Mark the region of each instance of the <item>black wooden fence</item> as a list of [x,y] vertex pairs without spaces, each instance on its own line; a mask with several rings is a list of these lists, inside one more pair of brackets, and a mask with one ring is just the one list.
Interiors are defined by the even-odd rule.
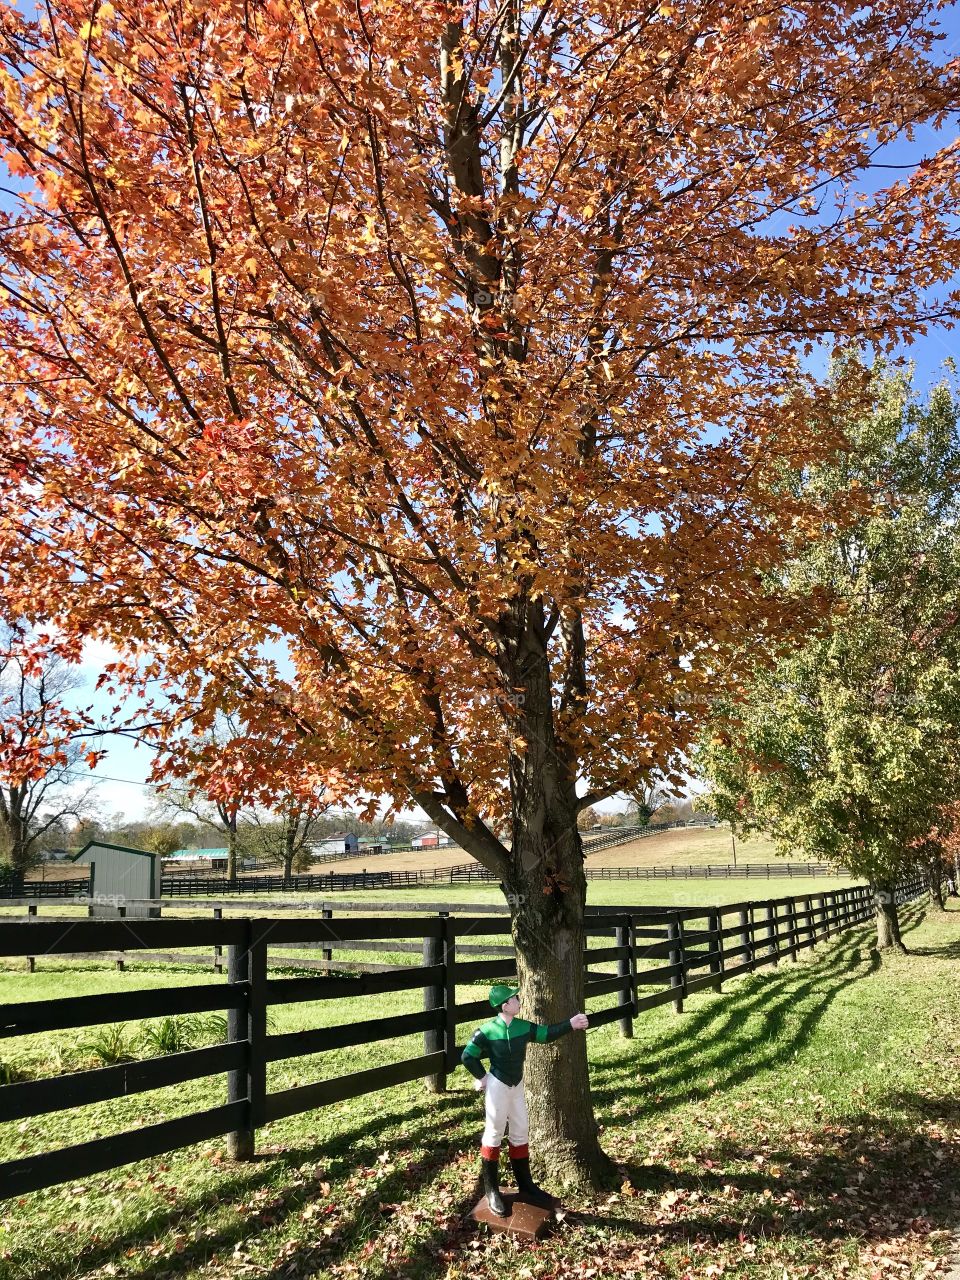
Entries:
[[[256,1129],[270,1121],[417,1079],[441,1089],[460,1056],[456,1027],[489,1015],[487,1000],[458,1000],[458,989],[515,975],[512,948],[484,941],[509,934],[505,917],[232,919],[41,920],[0,921],[0,956],[19,957],[200,948],[226,950],[228,974],[225,984],[175,987],[0,1005],[0,1038],[173,1015],[226,1011],[228,1022],[227,1042],[204,1048],[0,1087],[0,1119],[13,1121],[221,1074],[227,1076],[227,1101],[221,1105],[112,1136],[0,1163],[0,1199],[94,1174],[224,1134],[233,1155],[252,1156]],[[723,981],[789,957],[831,935],[872,918],[875,906],[865,885],[841,890],[757,903],[681,908],[595,908],[588,911],[585,998],[590,1002],[613,994],[616,1004],[589,1011],[592,1026],[618,1021],[623,1035],[632,1036],[634,1018],[643,1011],[669,1002],[679,1012],[686,997],[707,987],[720,992]],[[267,1090],[267,1063],[339,1048],[376,1043],[413,1033],[424,1034],[424,1053],[386,1065],[274,1092]],[[283,1034],[268,1034],[267,1012],[272,1005],[416,990],[423,991],[422,1011]],[[270,977],[271,965],[298,963],[270,952],[290,947],[318,947],[326,963],[336,951],[417,952],[420,965],[393,965],[379,973]],[[899,900],[920,896],[926,889],[918,877],[900,887]],[[468,950],[488,953],[486,959],[461,959]]]
[[[283,892],[329,892],[374,889],[384,890],[442,885],[487,884],[497,882],[497,876],[477,863],[425,870],[399,871],[364,871],[357,873],[329,873],[317,875],[298,875],[285,882],[281,876],[252,876],[234,880],[202,876],[163,877],[161,893],[163,897]],[[818,863],[757,863],[734,866],[720,865],[653,867],[619,867],[585,868],[586,880],[619,880],[778,877],[835,877],[849,873]]]

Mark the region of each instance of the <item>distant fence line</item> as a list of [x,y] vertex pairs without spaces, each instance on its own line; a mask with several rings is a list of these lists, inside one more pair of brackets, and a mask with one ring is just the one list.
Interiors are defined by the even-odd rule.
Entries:
[[[478,864],[470,863],[443,868],[402,871],[371,871],[293,875],[287,881],[280,875],[239,877],[233,880],[205,875],[163,875],[161,882],[161,897],[212,896],[294,892],[303,893],[414,888],[431,885],[490,884],[499,881],[496,875]],[[774,863],[680,865],[645,867],[586,867],[586,880],[712,879],[832,877],[847,877],[850,873],[844,869],[816,863]],[[45,898],[84,897],[89,894],[89,879],[27,882],[5,896]]]
[[[494,874],[474,863],[458,863],[451,867],[385,872],[324,872],[316,876],[301,874],[284,881],[283,876],[238,876],[235,881],[209,874],[163,874],[164,897],[179,893],[208,892],[199,882],[210,881],[210,892],[247,893],[271,893],[288,891],[321,892],[335,888],[414,888],[422,884],[465,884],[495,881]],[[0,882],[0,901],[9,897],[85,897],[90,890],[90,879],[50,879],[46,881],[26,881],[9,877]],[[679,828],[713,826],[705,820],[701,822],[662,822],[643,827],[615,827],[599,836],[585,837],[584,852],[593,852]],[[335,863],[404,852],[431,851],[413,849],[413,845],[398,845],[378,850],[362,849],[341,854],[318,854],[314,863]],[[645,878],[643,868],[622,868],[629,873],[613,877],[606,868],[588,868],[588,879],[636,879],[670,877],[676,873],[666,868],[650,868],[655,874]],[[782,874],[825,874],[794,869]],[[722,868],[713,867],[708,874],[721,877]],[[683,868],[677,868],[677,876],[687,876]],[[446,845],[439,849],[456,849],[456,845]],[[757,870],[743,874],[765,874]]]
[[[65,932],[62,920],[38,921],[35,907],[28,921],[0,921],[0,957],[152,952],[154,948],[199,948],[227,956],[227,982],[21,1002],[0,1006],[0,1037],[13,1037],[141,1019],[226,1010],[227,1042],[173,1054],[0,1086],[0,1116],[15,1121],[217,1075],[227,1076],[227,1101],[222,1105],[121,1133],[0,1163],[0,1200],[91,1175],[226,1134],[231,1155],[252,1158],[257,1129],[274,1120],[419,1079],[438,1091],[461,1058],[456,1029],[490,1013],[486,999],[458,1000],[458,986],[474,987],[517,974],[513,949],[490,941],[510,934],[506,917],[340,918],[79,920]],[[592,908],[587,914],[584,999],[616,996],[616,1004],[589,1011],[593,1027],[617,1021],[624,1036],[633,1036],[633,1020],[644,1011],[670,1002],[678,1012],[689,995],[785,958],[795,960],[800,950],[872,918],[875,906],[868,887],[862,885],[812,895],[715,907]],[[267,1063],[377,1042],[423,1033],[423,1055],[333,1078],[269,1092]],[[268,1033],[268,1010],[271,1005],[418,990],[422,990],[422,1010],[288,1033]],[[385,966],[381,972],[270,978],[269,968],[302,963],[284,951],[317,948],[323,964],[333,964],[333,952],[416,953],[421,963]],[[898,902],[921,896],[927,889],[918,875],[898,887]],[[462,960],[460,955],[484,952],[491,958]]]

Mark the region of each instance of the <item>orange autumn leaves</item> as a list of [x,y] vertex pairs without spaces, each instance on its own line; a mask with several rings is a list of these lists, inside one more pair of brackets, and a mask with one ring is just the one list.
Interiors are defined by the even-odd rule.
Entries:
[[566,784],[601,795],[678,759],[716,682],[734,683],[759,645],[797,620],[762,592],[758,575],[815,526],[817,514],[772,493],[782,460],[814,459],[835,446],[841,411],[798,377],[799,356],[819,341],[892,340],[942,308],[926,291],[953,276],[956,155],[948,147],[886,189],[857,198],[854,178],[876,144],[955,109],[957,82],[913,6],[671,4],[641,12],[615,5],[287,4],[57,3],[32,20],[9,4],[0,11],[0,139],[21,196],[0,223],[5,256],[0,361],[6,431],[0,445],[0,540],[7,608],[24,617],[53,616],[69,635],[101,634],[158,655],[144,670],[176,694],[169,734],[224,710],[244,723],[255,784],[268,788],[329,774],[339,794],[437,795],[452,823],[501,822],[508,815],[508,770],[543,737],[543,698],[549,695],[547,749]]

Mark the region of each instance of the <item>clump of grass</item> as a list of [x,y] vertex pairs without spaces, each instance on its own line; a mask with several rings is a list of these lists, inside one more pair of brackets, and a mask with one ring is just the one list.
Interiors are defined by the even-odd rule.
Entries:
[[100,1027],[95,1034],[77,1045],[77,1052],[93,1059],[101,1065],[113,1065],[131,1061],[137,1056],[135,1050],[135,1040],[129,1033],[124,1024]]
[[16,1083],[26,1078],[24,1072],[12,1064],[0,1060],[0,1085],[4,1085]]
[[167,1016],[143,1028],[137,1041],[138,1050],[148,1056],[166,1055],[189,1051],[205,1044],[225,1040],[227,1032],[227,1020],[221,1015],[198,1016],[185,1015],[178,1017]]

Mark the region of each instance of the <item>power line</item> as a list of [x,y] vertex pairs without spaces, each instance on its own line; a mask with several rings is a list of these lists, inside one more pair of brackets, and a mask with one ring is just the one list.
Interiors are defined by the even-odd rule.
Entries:
[[156,789],[159,784],[120,778],[109,775],[94,775],[71,769],[66,769],[61,772],[66,775],[84,779],[94,784],[108,781],[152,789]]

